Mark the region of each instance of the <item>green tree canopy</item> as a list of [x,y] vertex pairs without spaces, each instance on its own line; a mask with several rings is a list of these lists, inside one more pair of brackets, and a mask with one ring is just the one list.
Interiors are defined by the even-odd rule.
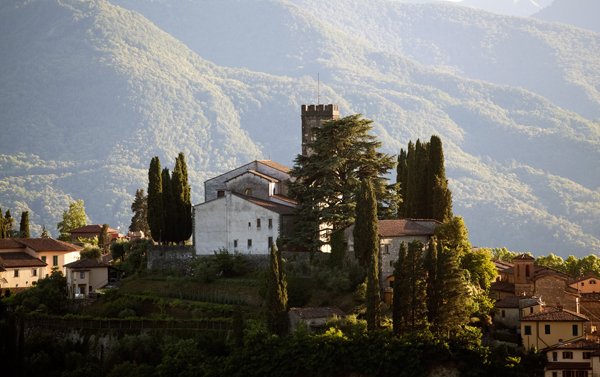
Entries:
[[75,202],[71,203],[68,211],[63,211],[62,220],[57,224],[57,228],[59,232],[59,240],[70,242],[71,238],[69,231],[86,225],[88,219],[85,213],[84,201],[80,199]]
[[389,185],[385,177],[396,164],[393,157],[377,151],[381,146],[381,142],[368,133],[372,128],[372,120],[364,119],[359,114],[323,123],[322,127],[313,129],[314,140],[308,145],[312,152],[309,156],[298,155],[295,161],[295,165],[290,173],[292,180],[288,183],[290,196],[298,202],[295,212],[299,219],[296,225],[296,233],[291,241],[315,251],[323,242],[321,232],[339,229],[355,220],[355,195],[361,179],[371,179],[378,204],[378,216],[391,217],[395,211],[397,203],[396,184]]
[[148,198],[145,193],[144,189],[137,189],[134,200],[131,206],[131,210],[134,214],[131,220],[131,223],[128,229],[133,232],[137,232],[142,231],[146,237],[150,235],[150,229],[148,223],[147,217],[148,207]]
[[287,284],[280,250],[272,243],[270,257],[270,266],[268,272],[268,283],[265,301],[265,311],[267,323],[267,327],[273,334],[282,335],[287,332],[289,327],[288,308]]
[[43,229],[41,234],[41,238],[51,238],[51,235],[50,234],[45,227],[45,226],[44,224]]
[[109,246],[111,241],[111,237],[108,232],[109,226],[106,222],[102,227],[101,232],[98,238],[98,247],[103,251],[101,252],[105,253],[109,250]]
[[21,217],[19,233],[19,237],[24,238],[29,238],[31,237],[29,223],[29,213],[28,211],[24,211]]
[[163,188],[161,170],[161,165],[158,156],[152,158],[148,174],[148,208],[147,219],[151,234],[151,235],[155,242],[159,242],[164,235],[164,224],[163,201]]

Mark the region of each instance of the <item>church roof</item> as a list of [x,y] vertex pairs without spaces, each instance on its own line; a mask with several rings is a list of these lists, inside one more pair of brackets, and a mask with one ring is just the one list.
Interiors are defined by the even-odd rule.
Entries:
[[288,206],[278,203],[261,199],[255,197],[244,195],[238,193],[232,192],[232,194],[245,200],[282,215],[292,215],[294,207]]
[[271,182],[275,182],[275,183],[279,182],[279,180],[262,173],[252,170],[247,170],[225,181],[226,182],[236,179],[241,176],[247,174],[252,174],[265,179]]
[[255,160],[258,162],[270,167],[281,171],[285,173],[289,173],[291,170],[290,168],[270,160]]

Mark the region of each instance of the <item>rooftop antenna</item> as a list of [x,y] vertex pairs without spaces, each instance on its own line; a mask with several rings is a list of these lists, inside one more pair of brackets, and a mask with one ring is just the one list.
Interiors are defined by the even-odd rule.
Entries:
[[320,76],[318,72],[318,99],[317,104],[320,105]]

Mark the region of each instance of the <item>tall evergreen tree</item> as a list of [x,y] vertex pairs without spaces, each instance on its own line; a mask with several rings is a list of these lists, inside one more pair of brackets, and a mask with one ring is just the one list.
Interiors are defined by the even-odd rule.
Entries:
[[407,252],[407,247],[405,242],[402,242],[400,248],[398,258],[394,265],[394,270],[393,274],[394,278],[393,291],[393,311],[392,315],[393,323],[393,332],[397,337],[405,334],[407,327],[406,323],[408,316],[408,305],[406,305],[408,292],[406,289],[408,285],[405,263]]
[[105,253],[109,251],[110,240],[111,242],[110,236],[108,233],[109,226],[106,222],[102,227],[100,234],[98,238],[98,247],[103,251],[101,252]]
[[14,227],[14,223],[15,225],[16,221],[12,216],[9,208],[6,212],[5,214],[4,221],[6,235],[11,238],[15,236]]
[[290,174],[294,179],[289,185],[289,195],[298,201],[295,211],[298,218],[295,235],[292,241],[296,244],[305,246],[316,251],[323,242],[321,235],[324,225],[334,231],[354,221],[355,214],[355,194],[360,180],[367,178],[371,179],[378,202],[383,204],[379,206],[382,216],[387,217],[394,212],[397,203],[396,184],[389,185],[385,176],[396,164],[394,157],[376,151],[382,145],[374,136],[367,134],[372,128],[372,120],[361,119],[361,115],[353,115],[344,118],[323,123],[322,127],[313,129],[315,140],[309,144],[312,154],[308,156],[299,155],[295,160],[295,165]]
[[2,217],[2,211],[0,206],[0,239],[4,239],[7,238],[5,225],[4,220]]
[[368,330],[372,331],[379,326],[379,310],[380,296],[378,254],[379,250],[379,242],[377,210],[377,203],[372,183],[369,179],[364,179],[361,184],[356,195],[356,217],[355,226],[353,231],[355,255],[362,265],[367,268],[367,310],[366,314]]
[[406,303],[408,310],[406,322],[410,331],[417,331],[422,328],[426,321],[426,289],[425,272],[423,266],[423,243],[418,240],[414,240],[408,244],[407,254],[405,259],[406,277],[406,286],[407,292]]
[[192,231],[191,204],[191,192],[188,181],[187,167],[184,154],[181,152],[177,158],[171,179],[175,213],[176,226],[174,234],[174,242],[182,242],[190,238]]
[[415,146],[415,152],[416,156],[415,163],[415,167],[412,173],[415,176],[417,189],[415,193],[416,197],[415,204],[415,213],[414,217],[420,219],[427,219],[431,218],[431,209],[428,200],[431,189],[428,184],[428,172],[429,168],[428,143],[421,143],[419,139],[418,139]]
[[452,209],[452,194],[448,186],[448,182],[445,175],[444,158],[442,142],[440,137],[436,135],[432,135],[429,144],[429,161],[428,180],[427,185],[430,189],[428,198],[429,204],[430,218],[443,222],[450,220],[453,216]]
[[398,156],[397,173],[396,179],[398,192],[397,211],[397,218],[405,218],[406,206],[404,199],[406,196],[406,185],[407,187],[406,176],[408,167],[407,166],[407,157],[406,152],[402,148]]
[[444,333],[457,330],[468,321],[469,317],[466,302],[468,301],[469,295],[463,277],[463,273],[458,263],[456,253],[452,250],[443,247],[441,243],[436,244],[438,263],[437,271],[438,269],[436,289],[439,297],[437,301],[438,306],[437,311],[437,318],[433,318],[432,324],[439,332]]
[[144,189],[137,189],[134,200],[131,206],[131,209],[134,214],[131,220],[131,224],[128,229],[133,232],[137,232],[142,231],[147,237],[150,233],[147,217],[148,207],[148,198],[145,194]]
[[405,172],[405,176],[403,180],[406,184],[405,197],[402,198],[405,204],[405,209],[404,218],[417,218],[417,214],[418,182],[418,175],[413,173],[418,167],[416,150],[412,141],[409,141],[407,152],[407,168]]
[[50,234],[45,227],[45,226],[44,224],[41,236],[41,238],[51,238],[51,235]]
[[164,223],[163,200],[163,195],[162,193],[163,189],[160,160],[156,155],[151,161],[149,170],[148,197],[148,210],[147,219],[151,234],[154,241],[159,242],[164,235]]
[[279,335],[285,334],[289,328],[289,320],[287,312],[287,301],[288,303],[286,277],[283,269],[281,253],[272,243],[270,257],[270,267],[268,273],[268,282],[267,293],[265,298],[267,327],[270,332]]
[[24,238],[30,238],[31,236],[30,232],[29,219],[29,215],[28,211],[23,211],[22,214],[20,224],[19,237]]
[[441,294],[440,289],[444,287],[440,285],[441,279],[439,278],[438,263],[438,250],[434,238],[431,238],[429,242],[426,255],[424,261],[424,267],[427,273],[426,284],[427,321],[431,324],[438,319],[439,313],[439,309],[442,304],[441,299]]
[[162,171],[162,194],[163,210],[164,232],[163,238],[167,243],[176,242],[177,238],[176,234],[178,226],[177,219],[177,210],[173,193],[173,189],[171,181],[171,176],[168,168],[165,167]]

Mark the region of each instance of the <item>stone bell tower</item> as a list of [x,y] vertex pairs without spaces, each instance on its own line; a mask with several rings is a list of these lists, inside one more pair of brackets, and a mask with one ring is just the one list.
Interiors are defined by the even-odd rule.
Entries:
[[313,136],[312,129],[321,126],[324,121],[339,119],[339,105],[331,104],[326,105],[302,105],[301,109],[302,127],[302,155],[307,156],[311,154],[310,148],[308,148],[308,144],[313,140]]

